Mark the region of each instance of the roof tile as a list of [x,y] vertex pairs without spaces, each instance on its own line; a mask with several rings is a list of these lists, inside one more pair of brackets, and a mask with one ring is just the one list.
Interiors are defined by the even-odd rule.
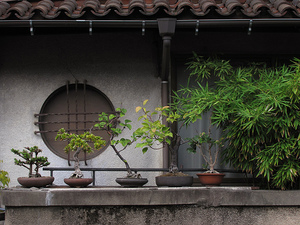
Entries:
[[[55,19],[62,13],[71,19],[77,19],[82,17],[87,11],[94,15],[96,18],[103,17],[109,14],[113,14],[125,17],[130,15],[134,12],[140,13],[141,17],[146,16],[152,16],[156,14],[160,11],[172,16],[178,16],[182,14],[191,12],[194,17],[202,17],[211,13],[214,16],[218,15],[222,17],[229,16],[239,11],[243,17],[255,17],[263,15],[265,17],[285,17],[288,13],[290,18],[292,16],[300,17],[300,0],[99,0],[39,0],[28,1],[24,0],[20,2],[4,0],[0,0],[0,20],[15,18],[22,19],[35,19],[35,14],[38,18],[51,19]],[[214,10],[217,14],[213,13]]]

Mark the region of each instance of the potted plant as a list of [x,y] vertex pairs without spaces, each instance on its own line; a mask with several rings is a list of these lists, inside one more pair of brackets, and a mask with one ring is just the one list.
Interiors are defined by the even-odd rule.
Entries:
[[220,173],[213,168],[216,164],[218,157],[220,151],[223,146],[223,139],[217,140],[213,138],[212,139],[211,126],[211,119],[209,119],[209,124],[208,133],[204,132],[200,133],[200,134],[188,139],[188,143],[190,147],[186,149],[192,153],[196,153],[198,148],[200,151],[200,153],[204,160],[205,160],[206,164],[209,169],[206,171],[202,173],[198,173],[196,174],[203,185],[212,185],[212,186],[221,184],[225,175],[224,173]]
[[24,167],[29,170],[29,176],[27,177],[20,177],[17,179],[20,184],[25,187],[43,187],[50,184],[54,181],[54,177],[43,176],[39,173],[39,169],[50,164],[48,161],[47,157],[37,155],[43,151],[36,146],[32,146],[34,147],[25,147],[23,150],[11,149],[12,152],[22,158],[23,159],[16,159],[15,157],[14,161],[16,165]]
[[[168,172],[160,176],[156,176],[156,184],[159,186],[191,186],[193,182],[193,176],[188,175],[183,173],[179,171],[178,166],[177,160],[178,154],[178,150],[181,145],[185,143],[179,134],[180,129],[182,126],[177,130],[170,127],[162,123],[162,117],[165,117],[167,122],[174,123],[182,119],[182,116],[171,110],[170,110],[169,106],[160,107],[156,108],[153,112],[147,110],[145,106],[148,100],[143,101],[143,106],[136,107],[136,112],[142,111],[143,115],[138,119],[142,121],[141,125],[143,125],[135,131],[135,136],[140,138],[141,142],[136,145],[136,147],[141,147],[143,154],[147,152],[149,148],[154,150],[161,149],[165,146],[167,146],[170,156],[170,166]],[[157,144],[162,144],[162,146],[157,146]]]
[[124,177],[115,179],[117,183],[124,187],[138,187],[142,186],[148,182],[148,178],[142,178],[140,174],[134,173],[131,169],[127,160],[122,156],[121,152],[124,150],[138,139],[134,132],[130,139],[126,138],[121,138],[117,139],[118,136],[122,134],[125,129],[131,130],[132,128],[130,120],[126,119],[121,122],[121,118],[125,116],[127,110],[125,109],[118,108],[115,114],[111,114],[103,113],[99,115],[99,123],[95,124],[95,127],[101,130],[105,130],[110,137],[110,143],[109,143],[111,147],[114,151],[119,159],[124,163],[128,174]]
[[[103,137],[97,136],[95,135],[90,132],[84,132],[83,134],[79,134],[69,133],[63,128],[61,128],[57,134],[56,139],[56,140],[67,141],[68,141],[68,143],[65,148],[64,148],[66,152],[72,151],[76,151],[73,155],[74,161],[74,171],[69,178],[65,178],[64,181],[67,184],[72,187],[84,187],[89,185],[94,180],[91,178],[84,178],[83,175],[82,171],[80,169],[80,162],[78,156],[82,150],[83,152],[89,153],[93,151],[93,149],[98,150],[103,147],[106,143],[102,138]],[[93,147],[89,144],[92,142],[94,144]]]

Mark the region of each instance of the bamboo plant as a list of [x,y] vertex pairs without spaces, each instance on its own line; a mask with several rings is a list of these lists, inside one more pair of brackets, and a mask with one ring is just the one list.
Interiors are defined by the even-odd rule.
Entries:
[[[296,188],[299,181],[300,161],[300,121],[299,107],[300,103],[300,59],[294,59],[291,64],[273,67],[268,67],[264,64],[260,65],[252,63],[248,66],[233,68],[228,61],[201,57],[195,54],[188,68],[192,70],[191,77],[196,76],[197,86],[190,85],[181,89],[177,93],[181,108],[185,113],[187,125],[197,120],[204,111],[212,110],[211,120],[213,124],[223,129],[223,137],[228,144],[222,154],[225,160],[238,169],[266,179],[270,188],[287,189]],[[212,86],[207,84],[213,76],[215,81]]]

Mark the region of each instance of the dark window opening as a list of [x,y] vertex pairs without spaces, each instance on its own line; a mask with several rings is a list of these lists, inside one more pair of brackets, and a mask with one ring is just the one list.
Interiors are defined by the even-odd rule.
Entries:
[[[86,82],[82,83],[69,84],[67,81],[67,84],[56,90],[47,98],[42,107],[39,114],[34,115],[39,118],[35,124],[39,126],[39,130],[34,133],[40,133],[43,140],[49,149],[58,156],[69,160],[73,160],[72,153],[66,154],[63,148],[66,146],[66,142],[62,141],[55,141],[56,134],[61,127],[72,133],[83,133],[92,129],[94,124],[98,121],[98,115],[102,112],[113,113],[115,110],[111,102],[104,93],[92,86],[86,84]],[[99,150],[89,154],[80,153],[80,160],[92,159],[100,154],[109,146],[107,145]],[[92,130],[93,134],[102,136],[109,143],[109,137],[105,131]]]

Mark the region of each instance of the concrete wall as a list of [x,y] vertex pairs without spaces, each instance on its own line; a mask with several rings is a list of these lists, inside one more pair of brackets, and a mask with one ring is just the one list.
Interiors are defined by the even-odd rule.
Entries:
[[295,207],[216,207],[182,206],[165,206],[155,207],[121,206],[119,207],[55,207],[47,208],[29,207],[25,210],[17,207],[12,208],[8,208],[6,216],[10,219],[5,221],[5,225],[25,225],[32,224],[41,225],[46,223],[50,225],[98,225],[102,224],[109,225],[151,225],[155,224],[172,225],[249,225],[283,225],[281,224],[295,225],[299,225],[299,219],[300,209]]
[[[107,33],[100,33],[90,36],[86,33],[83,34],[18,36],[1,36],[0,75],[0,158],[3,162],[0,168],[8,171],[11,179],[10,187],[17,185],[16,177],[28,175],[27,169],[15,166],[13,161],[14,155],[10,152],[10,148],[22,149],[23,147],[37,145],[43,150],[43,155],[48,157],[52,167],[67,167],[67,161],[53,154],[44,144],[40,135],[35,135],[34,131],[39,129],[33,123],[38,120],[33,115],[39,112],[45,100],[53,91],[62,86],[69,80],[73,83],[76,79],[82,82],[85,78],[88,83],[102,91],[111,101],[115,107],[125,107],[128,111],[127,118],[135,122],[138,117],[134,110],[144,99],[149,99],[148,107],[152,109],[161,104],[160,80],[158,76],[156,53],[151,35],[143,36],[139,33],[124,33],[118,36]],[[133,147],[123,152],[124,156],[129,162],[132,167],[162,167],[162,151],[151,151],[143,155],[140,149],[134,149]],[[106,151],[88,162],[88,167],[124,167],[123,163],[116,156],[110,148]],[[96,185],[115,185],[115,177],[125,177],[126,173],[111,172],[97,173]],[[72,173],[68,172],[55,172],[55,185],[63,184],[63,178],[67,177]],[[156,174],[148,172],[142,175],[152,181]],[[86,173],[84,177],[90,177],[91,173]],[[137,123],[133,123],[133,129],[137,127]],[[50,172],[43,172],[47,176]],[[126,137],[131,136],[127,132]]]
[[41,189],[11,188],[1,192],[2,203],[6,206],[5,225],[23,225],[32,224],[41,225],[45,224],[54,225],[71,225],[75,224],[82,225],[97,225],[102,224],[121,225],[151,225],[155,224],[172,225],[257,225],[298,225],[300,220],[300,198],[299,191],[277,191],[255,190],[245,187],[188,187],[168,188],[164,187],[122,188],[57,188]]

